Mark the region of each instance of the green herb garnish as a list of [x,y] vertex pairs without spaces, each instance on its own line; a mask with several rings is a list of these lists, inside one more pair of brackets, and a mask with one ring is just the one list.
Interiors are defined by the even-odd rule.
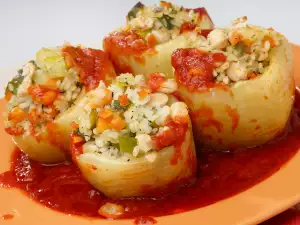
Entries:
[[172,19],[173,21],[173,18],[169,16],[164,14],[162,17],[158,18],[160,22],[161,22],[163,26],[169,30],[171,30],[174,26],[171,22]]
[[120,148],[119,144],[115,143],[110,143],[111,146],[115,148],[120,149]]
[[83,84],[79,82],[76,82],[76,86],[80,88],[84,87],[83,86]]
[[30,60],[29,63],[32,63],[35,67],[36,71],[37,70],[41,69],[39,68],[34,60]]
[[155,123],[157,122],[153,121],[151,123],[151,127],[156,128],[160,127]]
[[242,56],[245,52],[247,47],[241,42],[238,43],[234,46],[233,47],[237,52],[238,55],[236,56]]
[[127,17],[129,21],[137,17],[136,16],[136,15],[140,9],[144,8],[144,5],[140,2],[139,2],[128,12]]
[[79,131],[79,129],[78,129],[72,133],[74,133],[74,134],[83,138],[84,140],[85,138],[84,134]]
[[115,111],[122,111],[126,110],[126,107],[121,106],[119,102],[120,101],[114,100],[112,104],[112,110]]
[[19,70],[18,73],[18,75],[13,78],[7,85],[5,92],[6,94],[8,91],[12,92],[15,96],[17,93],[18,89],[20,85],[23,81],[24,80],[24,76],[21,76],[22,73],[23,72]]

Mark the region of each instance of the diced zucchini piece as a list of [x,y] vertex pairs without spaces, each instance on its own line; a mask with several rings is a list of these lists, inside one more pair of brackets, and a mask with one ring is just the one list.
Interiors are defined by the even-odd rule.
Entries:
[[89,116],[90,120],[90,129],[92,129],[96,127],[97,119],[98,118],[96,109],[92,109]]
[[237,51],[238,56],[240,56],[244,55],[245,52],[247,47],[246,47],[244,43],[241,42],[232,47]]
[[123,136],[119,136],[118,138],[119,144],[119,148],[120,152],[123,152],[132,153],[134,148],[137,144],[137,139],[133,137]]
[[119,102],[120,101],[114,100],[112,104],[112,110],[115,111],[122,111],[126,110],[126,107],[121,106]]
[[54,49],[44,48],[41,49],[41,50],[37,52],[36,57],[36,62],[38,67],[39,67],[47,73],[49,74],[50,78],[64,77],[68,74],[67,67],[64,58],[60,53],[60,52]]
[[37,72],[36,70],[32,78],[34,84],[43,84],[47,83],[47,82],[50,78],[49,74],[41,70],[37,70]]
[[145,39],[148,34],[153,30],[151,29],[147,30],[144,31],[142,30],[138,30],[134,31],[142,38]]

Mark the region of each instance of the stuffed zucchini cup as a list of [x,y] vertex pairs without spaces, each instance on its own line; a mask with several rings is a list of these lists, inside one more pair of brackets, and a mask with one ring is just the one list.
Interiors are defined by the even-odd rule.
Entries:
[[148,74],[156,72],[162,72],[169,76],[172,75],[172,68],[170,58],[173,51],[178,48],[186,48],[193,44],[197,35],[202,33],[204,36],[208,29],[212,29],[214,26],[209,16],[204,8],[199,8],[192,10],[183,8],[170,3],[161,1],[160,4],[147,7],[140,3],[136,4],[127,15],[127,24],[126,26],[111,33],[104,39],[103,43],[104,51],[108,53],[118,73],[122,73],[129,72],[135,74]]
[[152,196],[174,191],[181,186],[192,181],[196,174],[196,158],[190,120],[185,103],[179,101],[171,95],[176,89],[176,82],[172,79],[166,79],[163,74],[151,74],[146,82],[142,75],[133,76],[127,73],[117,77],[115,83],[107,87],[103,83],[97,90],[93,91],[94,96],[86,97],[86,104],[82,106],[86,111],[77,121],[77,128],[71,136],[73,158],[78,165],[86,179],[95,187],[106,195],[115,198],[137,196]]
[[5,117],[5,129],[7,133],[11,135],[17,146],[26,153],[34,160],[46,163],[51,163],[64,160],[66,153],[69,149],[69,136],[71,132],[70,124],[78,115],[83,110],[76,106],[76,105],[86,93],[98,86],[100,79],[109,84],[115,76],[114,68],[103,51],[65,45],[65,46],[57,48],[44,48],[37,52],[35,60],[29,62],[19,70],[19,74],[8,83],[6,90],[6,98],[8,101]]
[[175,77],[179,87],[180,96],[187,104],[191,110],[195,139],[211,146],[222,149],[226,149],[255,146],[268,142],[283,131],[290,114],[293,103],[295,86],[291,73],[292,65],[292,57],[290,45],[284,36],[272,30],[246,24],[246,17],[236,20],[232,27],[221,29],[213,29],[198,49],[177,49],[172,56],[172,64],[175,70]]

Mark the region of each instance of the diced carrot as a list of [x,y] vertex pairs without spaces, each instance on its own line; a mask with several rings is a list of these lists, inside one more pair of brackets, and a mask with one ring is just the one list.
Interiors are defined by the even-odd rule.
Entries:
[[58,95],[58,91],[55,89],[47,88],[43,87],[40,85],[33,85],[29,87],[29,92],[33,99],[33,101],[44,105],[50,105],[54,102]]
[[43,97],[42,100],[42,104],[45,105],[51,105],[55,100],[57,96],[57,92],[53,91],[48,91],[46,92],[45,92]]
[[98,133],[102,133],[104,131],[108,129],[110,129],[110,127],[109,123],[105,120],[101,118],[100,117],[97,121],[97,123],[96,128]]
[[252,79],[257,77],[257,74],[253,72],[252,72],[248,74],[247,77],[248,79]]
[[116,130],[118,131],[123,129],[123,127],[124,129],[126,125],[125,122],[121,117],[117,116],[116,117],[112,119],[111,123],[111,127]]
[[237,43],[241,42],[242,38],[243,38],[241,34],[237,31],[233,31],[231,36],[230,36],[229,40],[232,46],[236,45]]
[[18,123],[23,121],[25,118],[25,113],[22,109],[18,107],[14,107],[8,114],[8,120],[14,123]]
[[34,125],[39,123],[40,117],[38,114],[36,109],[35,108],[33,109],[32,110],[28,112],[28,119],[31,123],[32,124]]
[[127,106],[129,104],[129,100],[127,94],[123,94],[119,96],[118,99],[119,102],[121,106]]
[[71,56],[72,55],[66,54],[64,55],[66,67],[69,68],[73,67],[73,60]]
[[72,121],[70,125],[71,125],[72,130],[77,130],[79,128],[79,124],[74,121]]
[[109,89],[105,89],[105,96],[106,104],[110,104],[112,100],[112,93]]
[[156,37],[152,34],[148,35],[147,34],[147,38],[146,36],[148,44],[150,48],[156,46],[157,42],[157,41]]
[[138,94],[141,100],[145,99],[149,94],[149,91],[144,89],[142,89],[142,90],[138,92]]
[[172,8],[172,4],[168,2],[164,1],[160,1],[160,5],[167,8]]
[[270,36],[265,36],[263,40],[263,44],[267,41],[271,42],[270,43],[270,47],[272,48],[276,46],[274,39]]
[[5,95],[6,102],[7,101],[9,101],[13,95],[13,93],[9,91],[7,91]]
[[99,117],[107,121],[111,121],[111,120],[113,116],[113,112],[109,109],[102,109],[99,113]]
[[59,79],[57,78],[53,78],[48,80],[47,81],[45,84],[41,85],[46,88],[50,88],[53,89],[54,88],[55,89],[57,87],[56,84]]
[[84,140],[81,136],[75,135],[77,136],[73,136],[72,140],[74,144],[80,143],[85,141]]
[[242,41],[244,45],[248,46],[246,47],[251,47],[253,43],[251,40],[247,39],[243,39]]

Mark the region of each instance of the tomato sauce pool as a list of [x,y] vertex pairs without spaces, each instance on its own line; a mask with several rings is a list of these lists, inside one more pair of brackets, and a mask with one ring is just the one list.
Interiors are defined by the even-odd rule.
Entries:
[[[199,208],[232,196],[249,188],[265,179],[281,168],[287,161],[293,157],[300,147],[300,129],[290,125],[285,136],[266,145],[250,149],[241,150],[233,153],[225,152],[221,152],[199,149],[198,168],[198,173],[197,178],[194,184],[187,187],[183,187],[175,194],[161,198],[134,198],[115,200],[109,199],[91,186],[82,176],[79,170],[73,163],[69,162],[53,165],[45,165],[32,161],[23,153],[19,150],[15,150],[12,156],[11,170],[0,175],[0,186],[5,187],[12,187],[19,188],[26,194],[38,202],[46,206],[55,210],[70,214],[92,217],[100,217],[97,211],[104,204],[109,202],[121,204],[126,210],[123,218],[134,218],[142,216],[161,216],[179,213]],[[294,111],[291,121],[293,125],[298,124],[300,120]]]
[[[198,171],[197,178],[192,185],[181,188],[177,193],[159,198],[131,198],[115,200],[107,198],[101,193],[92,187],[82,176],[79,170],[73,163],[69,162],[53,165],[46,165],[32,161],[23,153],[17,149],[13,152],[11,163],[11,170],[0,175],[0,187],[13,188],[17,188],[36,201],[48,207],[61,212],[82,216],[93,217],[101,217],[97,212],[100,207],[108,202],[120,204],[125,208],[125,213],[122,218],[139,218],[134,221],[146,221],[151,220],[152,225],[156,221],[148,216],[161,216],[179,213],[199,208],[216,202],[234,195],[245,190],[262,181],[277,171],[296,154],[300,146],[300,109],[294,108],[288,125],[285,133],[275,140],[265,145],[249,149],[245,149],[234,152],[220,152],[209,150],[205,150],[198,146]],[[299,98],[296,98],[295,107],[300,106]]]

